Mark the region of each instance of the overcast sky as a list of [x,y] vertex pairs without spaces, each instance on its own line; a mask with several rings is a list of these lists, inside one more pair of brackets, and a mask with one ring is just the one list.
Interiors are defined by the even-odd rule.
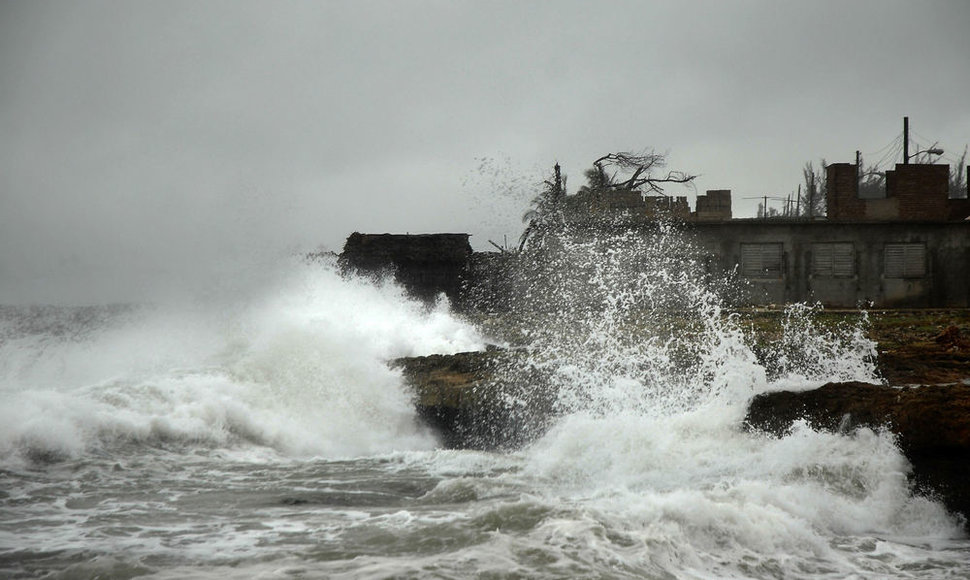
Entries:
[[338,251],[349,232],[469,232],[477,250],[521,234],[520,217],[537,182],[559,160],[574,192],[591,161],[608,151],[651,149],[668,154],[669,167],[699,174],[696,189],[732,189],[736,217],[755,214],[758,195],[784,196],[796,190],[806,160],[853,161],[856,148],[877,162],[900,133],[907,114],[920,145],[938,141],[950,158],[958,158],[970,136],[970,1],[812,1],[555,2],[359,1],[334,2],[152,1],[124,2],[0,0],[0,303],[139,299],[163,287],[219,285],[227,277],[250,275],[288,253],[324,248]]

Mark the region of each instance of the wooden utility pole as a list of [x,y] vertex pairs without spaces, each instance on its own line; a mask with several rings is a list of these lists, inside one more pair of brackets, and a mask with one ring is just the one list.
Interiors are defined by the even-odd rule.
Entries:
[[904,116],[903,133],[903,163],[908,165],[909,161],[909,120],[908,116]]

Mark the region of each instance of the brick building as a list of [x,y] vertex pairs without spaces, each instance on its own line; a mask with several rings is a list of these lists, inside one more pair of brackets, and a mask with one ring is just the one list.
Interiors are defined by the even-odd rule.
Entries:
[[859,165],[846,163],[835,163],[826,167],[827,189],[826,195],[827,209],[827,220],[832,221],[922,221],[939,222],[964,220],[970,217],[970,199],[957,197],[965,192],[949,192],[949,165],[911,164],[897,164],[894,170],[886,172],[885,187],[875,196],[859,197]]

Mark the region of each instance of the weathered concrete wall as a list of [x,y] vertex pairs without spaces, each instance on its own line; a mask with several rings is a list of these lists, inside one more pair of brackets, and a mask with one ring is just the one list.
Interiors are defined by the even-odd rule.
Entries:
[[[749,285],[748,302],[755,304],[776,304],[806,301],[820,301],[825,305],[851,307],[872,302],[877,307],[970,307],[970,222],[935,223],[817,222],[735,220],[727,222],[687,225],[708,262],[716,265],[724,273],[742,265],[742,244],[782,244],[782,264],[777,276],[746,276]],[[851,244],[851,274],[842,276],[820,275],[812,269],[814,244],[833,243]],[[887,244],[921,244],[925,249],[924,272],[906,272],[904,277],[887,274]]]
[[[853,307],[870,304],[877,308],[970,307],[970,221],[950,222],[851,222],[760,220],[733,220],[717,222],[689,222],[682,225],[695,246],[694,257],[707,266],[709,275],[717,279],[735,271],[747,282],[743,302],[756,305],[817,301],[831,307]],[[467,234],[401,235],[367,235],[356,233],[349,237],[340,260],[346,267],[368,272],[388,270],[414,295],[429,300],[443,292],[458,306],[500,311],[509,292],[516,292],[515,257],[488,253],[472,255]],[[764,262],[752,266],[752,255]],[[630,227],[654,227],[644,224]]]
[[[758,220],[733,220],[718,222],[692,222],[683,225],[688,240],[693,244],[692,257],[705,266],[709,277],[719,279],[734,273],[743,279],[745,287],[739,298],[742,304],[762,305],[801,302],[820,302],[829,307],[856,307],[869,304],[878,308],[970,307],[970,222],[899,222],[895,223]],[[528,267],[527,263],[517,264],[515,256],[480,252],[472,258],[468,274],[468,288],[462,304],[474,308],[501,311],[508,294],[523,290],[515,285],[522,275],[514,276],[516,267]],[[746,267],[744,253],[759,244],[779,253],[777,265],[766,264],[762,269]],[[841,259],[830,259],[827,269],[820,267],[821,253],[838,245],[842,252]],[[908,269],[899,270],[903,256]],[[890,262],[897,259],[895,273]]]

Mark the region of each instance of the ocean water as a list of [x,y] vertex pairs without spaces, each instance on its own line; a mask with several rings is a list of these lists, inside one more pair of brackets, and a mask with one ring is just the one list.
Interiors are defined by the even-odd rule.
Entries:
[[[970,578],[970,544],[958,520],[932,499],[914,495],[907,485],[908,463],[886,432],[863,430],[851,435],[817,432],[801,423],[780,439],[742,429],[745,402],[758,391],[810,387],[828,380],[876,379],[862,319],[835,333],[813,327],[811,305],[790,308],[785,335],[768,353],[758,353],[741,321],[727,312],[721,294],[669,260],[670,242],[661,237],[644,250],[589,244],[565,248],[557,268],[533,272],[525,283],[530,340],[523,366],[547,370],[559,392],[550,428],[522,449],[506,452],[446,451],[416,417],[408,388],[385,361],[396,357],[482,349],[493,338],[449,311],[446,301],[430,308],[410,300],[395,285],[341,277],[331,264],[300,264],[266,296],[233,305],[0,308],[0,578],[805,578]],[[530,399],[527,387],[509,399],[527,413]],[[582,273],[564,281],[562,272]]]

